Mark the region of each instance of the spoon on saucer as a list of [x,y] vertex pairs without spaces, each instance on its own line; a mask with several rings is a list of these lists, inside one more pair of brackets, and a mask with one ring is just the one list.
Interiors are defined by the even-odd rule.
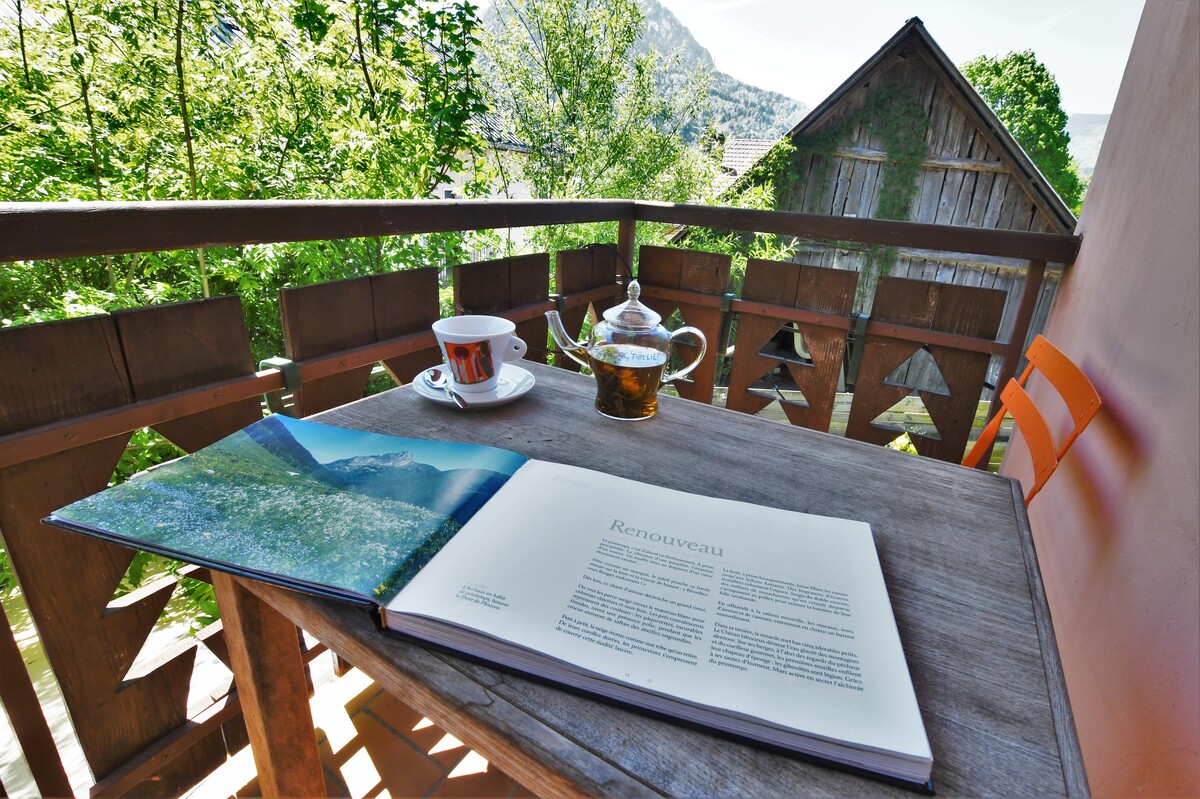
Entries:
[[450,387],[449,380],[446,374],[438,370],[430,371],[428,370],[423,373],[423,378],[425,383],[432,388],[444,391],[454,402],[461,409],[467,409],[468,405],[464,398]]

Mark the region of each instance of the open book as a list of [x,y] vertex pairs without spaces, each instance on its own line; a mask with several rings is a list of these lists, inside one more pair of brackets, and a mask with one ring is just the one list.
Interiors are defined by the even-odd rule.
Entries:
[[271,416],[204,449],[54,512],[47,523],[131,546],[292,588],[378,608],[384,628],[543,679],[745,739],[928,788],[932,759],[868,524],[688,494],[489,447],[399,438]]

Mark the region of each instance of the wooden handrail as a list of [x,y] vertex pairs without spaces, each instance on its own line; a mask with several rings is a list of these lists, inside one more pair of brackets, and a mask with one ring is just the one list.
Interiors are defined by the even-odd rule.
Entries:
[[1070,264],[1077,255],[1081,238],[1075,236],[757,210],[625,200],[390,200],[332,200],[328,201],[229,201],[33,203],[0,203],[0,262],[290,241],[299,241],[613,221],[620,222],[619,248],[627,260],[631,260],[634,221],[646,221],[995,256]]
[[439,200],[435,201],[361,200],[299,201],[228,201],[32,203],[0,203],[0,262],[293,241],[305,241],[611,221],[633,218],[632,200]]
[[634,207],[636,220],[741,231],[751,231],[820,239],[849,241],[952,252],[1042,260],[1070,265],[1076,257],[1081,241],[1079,236],[857,218],[708,206],[682,205],[636,201]]

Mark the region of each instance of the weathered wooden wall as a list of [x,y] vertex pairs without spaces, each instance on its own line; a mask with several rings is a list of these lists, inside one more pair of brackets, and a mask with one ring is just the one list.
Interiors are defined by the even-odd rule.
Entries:
[[[870,97],[885,84],[906,83],[929,120],[925,137],[926,153],[918,180],[919,186],[910,208],[909,221],[1007,230],[1064,233],[1063,225],[1038,198],[1010,155],[963,99],[960,91],[922,51],[901,48],[863,85],[849,91],[832,110],[801,135],[810,137],[834,126],[866,105]],[[859,124],[830,154],[802,154],[796,163],[801,180],[789,196],[779,198],[779,209],[829,215],[875,218],[878,208],[880,183],[888,155],[879,132],[871,125]],[[808,180],[812,175],[824,175],[824,182]]]
[[[906,83],[928,119],[925,152],[906,221],[1030,232],[1070,233],[1059,216],[1040,198],[1010,153],[919,41],[902,42],[865,81],[846,92],[824,115],[796,138],[798,144],[837,126],[868,103],[882,85]],[[828,154],[798,152],[793,190],[780,196],[777,205],[782,210],[837,216],[877,218],[888,154],[883,139],[871,124],[859,124]],[[1011,334],[1024,281],[1025,263],[1008,259],[899,248],[885,275],[1004,290],[1008,297],[1000,328],[1002,338]],[[862,272],[869,248],[851,243],[797,240],[796,262]],[[1047,271],[1030,326],[1030,339],[1043,328],[1060,279],[1058,269]],[[877,278],[864,274],[855,308],[861,312],[871,307]],[[999,368],[994,362],[988,376],[995,379]]]

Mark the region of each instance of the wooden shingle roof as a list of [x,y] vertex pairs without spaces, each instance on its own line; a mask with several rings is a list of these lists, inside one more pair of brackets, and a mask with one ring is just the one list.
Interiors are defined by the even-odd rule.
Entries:
[[770,149],[776,144],[778,140],[747,139],[741,138],[727,138],[724,144],[722,161],[715,188],[718,195],[728,188],[750,168],[767,154]]

